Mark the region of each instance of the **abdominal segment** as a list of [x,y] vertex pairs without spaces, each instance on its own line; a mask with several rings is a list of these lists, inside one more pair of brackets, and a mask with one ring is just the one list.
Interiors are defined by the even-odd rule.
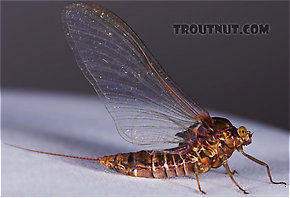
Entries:
[[[197,162],[197,158],[192,155],[184,154],[186,155],[171,154],[159,152],[149,151],[140,151],[138,152],[126,153],[109,156],[105,156],[99,159],[99,163],[106,166],[107,168],[116,170],[118,172],[126,175],[138,177],[157,178],[162,178],[184,176],[193,174],[196,172],[200,173],[205,171],[200,170],[200,166],[201,164]],[[202,170],[209,170],[209,164],[206,168]]]

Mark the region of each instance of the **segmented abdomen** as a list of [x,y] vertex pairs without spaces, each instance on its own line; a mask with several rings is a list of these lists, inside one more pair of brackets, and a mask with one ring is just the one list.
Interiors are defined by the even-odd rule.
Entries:
[[181,176],[189,175],[194,174],[194,171],[198,168],[196,162],[195,158],[191,158],[187,155],[183,155],[162,153],[155,153],[151,151],[141,151],[137,152],[131,153],[126,153],[109,156],[105,156],[99,159],[99,163],[106,166],[110,169],[113,169],[120,173],[127,175],[139,177],[156,178],[161,178]]

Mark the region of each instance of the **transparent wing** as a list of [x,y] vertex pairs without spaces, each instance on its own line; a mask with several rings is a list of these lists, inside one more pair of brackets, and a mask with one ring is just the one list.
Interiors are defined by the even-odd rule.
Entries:
[[118,17],[108,10],[98,5],[94,4],[75,3],[66,7],[62,15],[65,26],[67,37],[76,57],[79,66],[86,77],[93,86],[98,94],[103,100],[107,109],[114,120],[118,131],[123,138],[128,141],[135,144],[150,145],[154,146],[169,143],[178,143],[183,141],[174,135],[185,130],[194,123],[201,122],[205,118],[211,119],[209,114],[203,109],[188,98],[184,97],[181,92],[156,61],[136,34],[131,30],[129,26]]

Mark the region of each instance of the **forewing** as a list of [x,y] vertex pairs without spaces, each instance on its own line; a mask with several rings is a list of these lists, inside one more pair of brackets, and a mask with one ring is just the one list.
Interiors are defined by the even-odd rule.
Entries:
[[77,63],[86,77],[93,86],[98,94],[103,100],[107,109],[114,120],[118,131],[123,138],[128,141],[135,144],[150,145],[157,145],[169,143],[178,143],[182,141],[174,134],[188,129],[188,127],[197,122],[201,122],[201,117],[207,116],[209,117],[208,113],[195,103],[184,97],[176,86],[168,77],[161,67],[134,32],[118,17],[108,10],[95,4],[74,3],[66,7],[63,13],[63,21],[65,25],[67,37],[76,57]]

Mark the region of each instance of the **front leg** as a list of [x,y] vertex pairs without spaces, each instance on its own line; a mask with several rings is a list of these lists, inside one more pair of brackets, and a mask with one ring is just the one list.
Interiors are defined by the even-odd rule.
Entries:
[[223,164],[223,165],[227,171],[227,172],[229,176],[235,184],[244,194],[248,194],[248,192],[244,190],[244,189],[240,187],[234,179],[232,175],[232,172],[231,172],[227,162],[227,160],[225,160]]
[[272,179],[269,167],[267,164],[255,158],[250,155],[246,154],[242,149],[241,147],[238,151],[242,153],[242,154],[251,160],[267,168],[267,172],[271,183],[276,184],[282,184],[286,185],[286,183],[284,182],[274,182]]

